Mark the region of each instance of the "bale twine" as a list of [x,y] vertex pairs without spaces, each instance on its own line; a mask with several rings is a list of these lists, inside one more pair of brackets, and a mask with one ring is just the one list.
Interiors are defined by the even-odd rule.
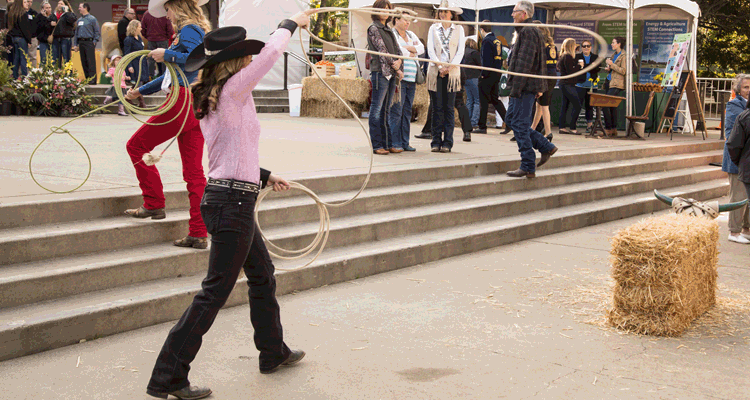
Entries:
[[[316,76],[303,78],[302,98],[300,115],[304,117],[335,118],[351,118],[351,115],[346,108],[325,86]],[[367,105],[370,93],[370,87],[368,81],[361,79],[347,79],[329,77],[323,78],[352,108],[359,116]]]
[[668,214],[646,219],[618,232],[612,240],[612,276],[615,281],[613,293],[613,308],[607,312],[609,323],[617,328],[641,334],[664,336],[679,336],[688,328],[693,320],[711,308],[715,303],[718,256],[718,241],[719,233],[717,221],[684,215]]

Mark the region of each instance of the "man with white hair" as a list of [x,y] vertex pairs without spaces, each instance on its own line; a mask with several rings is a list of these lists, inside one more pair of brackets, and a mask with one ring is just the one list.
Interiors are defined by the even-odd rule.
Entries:
[[118,28],[117,26],[119,45],[123,55],[124,53],[124,42],[127,35],[127,28],[130,22],[131,21],[136,18],[136,11],[132,8],[128,8],[125,12],[122,19],[118,23]]
[[[742,74],[738,74],[735,78],[732,85],[732,90],[735,94],[735,98],[729,101],[726,106],[726,112],[723,127],[725,131],[727,143],[738,116],[745,110],[750,92],[750,75]],[[728,220],[729,235],[728,240],[736,243],[745,244],[750,244],[750,218],[748,214],[748,205],[736,210],[730,212]],[[729,202],[738,202],[747,198],[747,194],[745,190],[744,185],[739,179],[739,171],[738,166],[733,163],[730,157],[726,142],[725,145],[722,166],[722,170],[728,174],[729,184]]]
[[[542,78],[530,78],[510,74],[507,84],[510,88],[510,99],[506,116],[508,124],[514,133],[521,157],[521,167],[514,171],[507,172],[507,176],[534,178],[536,167],[543,165],[557,151],[557,147],[551,143],[539,132],[531,128],[532,112],[534,108],[536,98],[542,95],[547,88],[547,81]],[[513,45],[510,57],[508,70],[512,72],[535,75],[544,75],[546,59],[544,52],[545,45],[542,33],[535,26],[516,26],[517,37]],[[516,3],[512,15],[515,23],[531,24],[533,20],[534,7],[531,2],[523,0]],[[535,149],[541,152],[541,160],[537,165]]]

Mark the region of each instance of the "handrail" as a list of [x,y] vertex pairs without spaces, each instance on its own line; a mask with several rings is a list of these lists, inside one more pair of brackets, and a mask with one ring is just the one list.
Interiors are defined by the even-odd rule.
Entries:
[[307,61],[302,57],[294,52],[284,51],[284,81],[283,90],[287,90],[288,88],[288,56],[292,55],[291,56],[301,62],[307,65]]

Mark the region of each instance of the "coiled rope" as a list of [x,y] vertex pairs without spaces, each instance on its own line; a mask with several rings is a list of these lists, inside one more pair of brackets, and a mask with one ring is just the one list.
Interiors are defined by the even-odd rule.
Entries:
[[[72,192],[83,186],[90,178],[92,167],[91,157],[85,147],[65,126],[77,120],[100,111],[114,104],[121,103],[132,117],[143,124],[159,126],[171,123],[191,104],[192,94],[187,95],[181,105],[180,112],[168,121],[161,123],[150,123],[139,119],[136,115],[151,117],[161,115],[172,109],[176,104],[179,93],[179,85],[177,77],[181,78],[183,82],[188,82],[182,70],[171,63],[165,62],[169,74],[172,79],[170,93],[166,100],[163,104],[150,107],[141,108],[125,100],[122,91],[121,83],[125,70],[132,60],[138,58],[138,65],[151,52],[147,50],[140,50],[129,54],[123,57],[116,68],[113,80],[113,85],[118,98],[114,101],[71,119],[60,126],[50,126],[50,132],[34,149],[29,159],[28,166],[32,180],[41,188],[50,192],[59,194]],[[59,191],[48,188],[39,182],[35,177],[32,162],[40,147],[54,134],[67,134],[84,152],[87,158],[88,168],[87,174],[80,184],[69,190]],[[185,113],[185,117],[178,133],[159,155],[145,154],[142,159],[135,164],[142,162],[148,165],[152,165],[159,161],[165,152],[172,144],[182,131],[187,121],[189,113]],[[140,82],[142,70],[140,68],[136,82]]]
[[[316,260],[325,247],[330,233],[330,217],[327,207],[342,207],[354,201],[366,188],[372,173],[374,157],[369,132],[359,117],[341,96],[325,82],[309,60],[305,58],[307,64],[326,88],[342,102],[348,111],[359,124],[367,139],[370,147],[370,160],[367,174],[359,190],[350,199],[336,203],[325,202],[310,189],[295,181],[289,181],[290,187],[301,191],[310,197],[314,201],[318,211],[320,220],[318,232],[309,245],[299,250],[285,249],[275,244],[266,237],[261,229],[258,217],[258,211],[263,200],[273,189],[269,186],[262,190],[257,197],[255,208],[255,218],[258,228],[258,232],[264,239],[270,249],[269,253],[275,257],[286,260],[295,260],[307,256],[318,248],[317,254],[305,264],[294,268],[275,268],[281,271],[292,271],[309,266]],[[369,8],[343,8],[331,7],[317,9],[309,15],[328,12],[362,12],[371,14],[397,16],[408,14],[412,20],[431,22],[445,22],[441,20],[417,17],[415,11],[399,8],[392,10]],[[440,65],[453,66],[453,64],[415,57],[395,55],[337,45],[324,40],[313,35],[306,26],[304,30],[315,40],[341,50],[347,50],[379,56],[380,55],[406,60],[422,61]],[[508,74],[524,77],[554,79],[566,79],[587,73],[604,61],[605,57],[599,57],[597,61],[578,72],[565,76],[550,77],[542,75],[527,74],[486,67],[468,65],[461,65],[461,69],[465,67]],[[509,26],[560,27],[552,24],[482,23],[483,26]],[[566,26],[565,28],[591,33],[598,42],[601,48],[606,48],[607,44],[603,37],[594,32],[575,26]],[[451,21],[451,23],[462,25],[477,25],[473,22]],[[299,33],[302,53],[305,54],[301,29]]]

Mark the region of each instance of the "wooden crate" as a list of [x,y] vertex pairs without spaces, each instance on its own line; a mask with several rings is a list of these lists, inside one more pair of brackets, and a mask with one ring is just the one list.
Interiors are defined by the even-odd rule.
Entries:
[[355,79],[356,77],[357,71],[356,73],[356,68],[352,66],[342,66],[341,65],[339,74],[340,78],[349,79]]
[[322,76],[320,77],[329,77],[335,75],[335,66],[331,65],[325,66],[327,65],[314,65],[315,70]]

